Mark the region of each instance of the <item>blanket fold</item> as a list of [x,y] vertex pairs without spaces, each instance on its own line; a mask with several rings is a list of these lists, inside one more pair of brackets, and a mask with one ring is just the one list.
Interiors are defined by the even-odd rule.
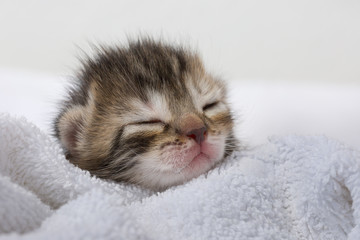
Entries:
[[6,114],[0,114],[0,239],[360,239],[360,156],[359,152],[324,136],[295,136],[271,137],[264,145],[232,154],[223,164],[209,172],[185,184],[171,188],[161,193],[156,193],[127,184],[120,184],[96,178],[69,163],[64,157],[61,149],[55,140],[24,119],[12,117]]

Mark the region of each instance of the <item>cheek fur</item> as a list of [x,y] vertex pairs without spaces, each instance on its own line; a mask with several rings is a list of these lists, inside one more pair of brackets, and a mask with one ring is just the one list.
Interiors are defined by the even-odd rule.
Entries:
[[204,153],[210,157],[210,159],[216,161],[214,162],[220,161],[224,154],[224,142],[226,141],[219,141],[215,144],[213,144],[208,142],[204,142],[203,146],[202,144],[202,149],[203,153]]

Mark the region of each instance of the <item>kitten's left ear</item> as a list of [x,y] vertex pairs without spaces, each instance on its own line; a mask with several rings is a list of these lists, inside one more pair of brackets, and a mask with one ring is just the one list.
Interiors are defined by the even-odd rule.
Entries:
[[71,159],[76,156],[79,144],[81,140],[81,136],[83,129],[85,118],[85,111],[84,107],[80,106],[76,106],[68,109],[62,114],[58,121],[57,126],[60,141],[63,146],[67,151],[67,159]]

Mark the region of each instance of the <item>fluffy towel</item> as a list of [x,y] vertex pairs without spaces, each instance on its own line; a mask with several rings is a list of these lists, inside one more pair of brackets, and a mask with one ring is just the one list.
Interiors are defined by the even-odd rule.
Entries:
[[117,184],[91,177],[88,172],[79,169],[67,162],[59,146],[52,138],[24,119],[18,119],[0,114],[0,239],[176,239],[345,239],[360,239],[360,153],[323,136],[309,137],[294,136],[280,137],[273,137],[264,145],[253,149],[235,153],[220,166],[209,173],[180,186],[174,187],[162,193],[156,193],[125,184]]

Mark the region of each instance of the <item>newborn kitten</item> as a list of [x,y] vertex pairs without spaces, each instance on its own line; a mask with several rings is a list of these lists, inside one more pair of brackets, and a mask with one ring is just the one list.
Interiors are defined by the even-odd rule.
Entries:
[[206,72],[200,59],[196,54],[181,47],[175,47],[151,40],[140,40],[136,42],[130,42],[127,47],[103,48],[95,59],[89,59],[84,65],[78,79],[54,124],[56,135],[64,148],[68,158],[72,163],[98,177],[133,183],[156,190],[163,190],[170,186],[183,183],[208,171],[221,161],[237,147],[233,134],[233,120],[226,99],[226,91],[223,82]]

